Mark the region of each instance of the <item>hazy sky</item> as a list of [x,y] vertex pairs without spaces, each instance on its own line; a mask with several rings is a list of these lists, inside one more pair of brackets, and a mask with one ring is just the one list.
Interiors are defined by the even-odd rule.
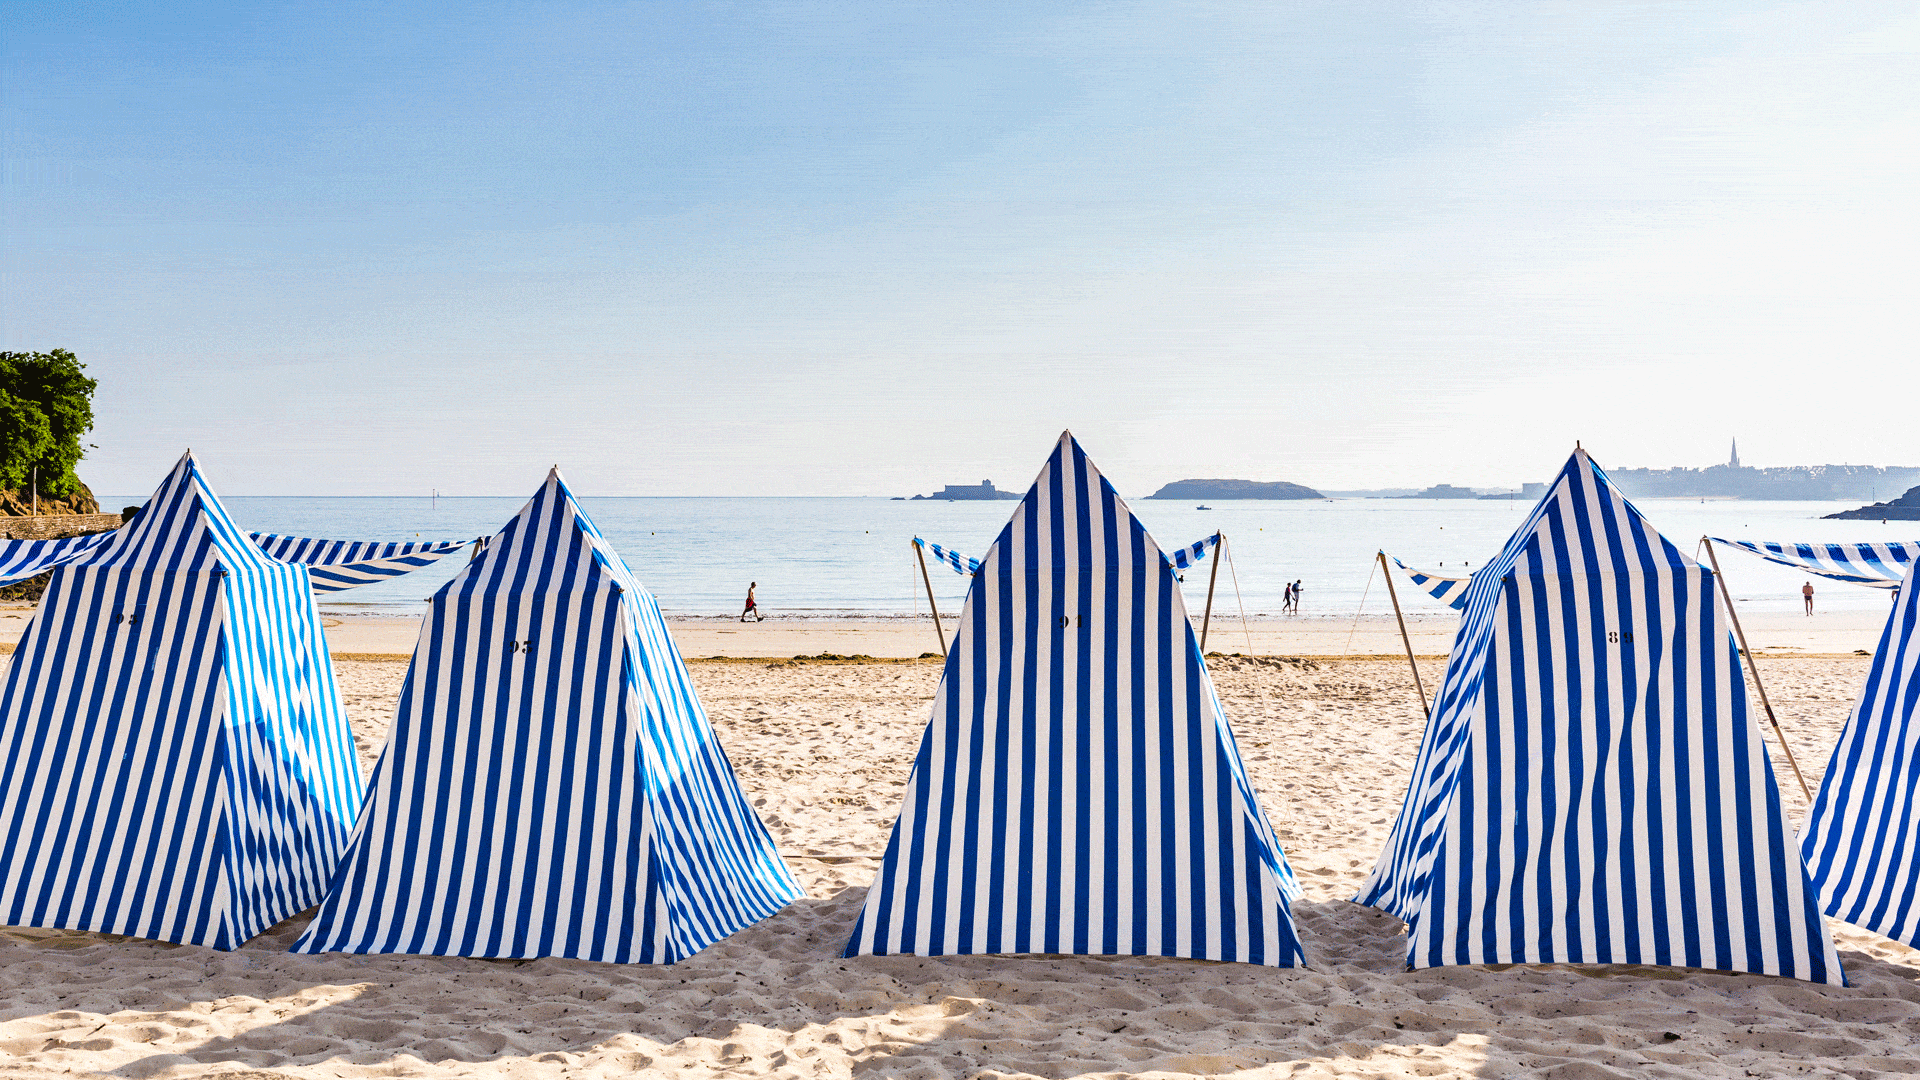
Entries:
[[4,226],[0,346],[74,349],[102,382],[86,479],[100,492],[142,492],[191,444],[223,493],[523,494],[557,461],[591,494],[904,494],[984,478],[1023,488],[1068,426],[1125,493],[1191,475],[1286,479],[1330,488],[1547,480],[1577,439],[1613,467],[1715,463],[1736,434],[1747,462],[1920,464],[1920,427],[1912,423],[1920,285],[1920,15],[1912,4],[940,4],[82,5],[9,0],[0,11]]

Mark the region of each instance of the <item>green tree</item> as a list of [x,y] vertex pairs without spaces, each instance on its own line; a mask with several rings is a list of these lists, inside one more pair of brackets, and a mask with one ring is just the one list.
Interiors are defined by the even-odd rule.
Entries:
[[85,451],[81,439],[93,426],[91,398],[98,382],[84,374],[85,368],[69,350],[57,349],[47,353],[0,352],[0,487],[23,488],[37,470],[39,492],[47,496],[64,497],[80,484],[74,470]]

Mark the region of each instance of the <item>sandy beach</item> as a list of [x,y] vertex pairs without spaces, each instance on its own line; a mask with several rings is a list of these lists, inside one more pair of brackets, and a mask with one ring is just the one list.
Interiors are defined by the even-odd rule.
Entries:
[[[231,954],[81,933],[0,930],[0,1075],[305,1077],[634,1075],[851,1077],[1094,1076],[1872,1076],[1920,1072],[1920,952],[1835,923],[1850,988],[1652,968],[1458,968],[1406,973],[1398,921],[1347,901],[1380,847],[1398,804],[1421,723],[1403,660],[1223,659],[1211,664],[1261,797],[1306,888],[1295,913],[1312,967],[1304,972],[1174,960],[1006,957],[842,959],[838,956],[887,835],[939,673],[935,662],[693,661],[691,671],[743,783],[808,894],[781,914],[674,967],[287,954],[307,916],[296,917]],[[1866,668],[1860,658],[1768,659],[1765,672],[1802,762],[1817,774]],[[365,764],[377,755],[405,664],[342,660],[338,670]],[[1804,802],[1789,789],[1788,810],[1798,822]]]

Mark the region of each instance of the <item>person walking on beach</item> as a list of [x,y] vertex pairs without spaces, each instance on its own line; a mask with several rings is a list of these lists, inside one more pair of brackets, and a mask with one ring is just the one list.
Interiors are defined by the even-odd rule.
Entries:
[[746,622],[749,615],[753,615],[756,621],[764,621],[764,616],[757,608],[754,592],[758,582],[751,582],[746,596],[744,608],[738,621]]
[[1813,605],[1814,589],[1809,580],[1803,585],[1802,592],[1805,608],[1805,615],[1810,616],[1813,612]]
[[1282,611],[1283,614],[1291,614],[1293,603],[1293,587],[1291,582],[1284,584]]
[[1297,616],[1299,612],[1300,597],[1302,589],[1302,580],[1296,579],[1292,585],[1292,606],[1293,614]]

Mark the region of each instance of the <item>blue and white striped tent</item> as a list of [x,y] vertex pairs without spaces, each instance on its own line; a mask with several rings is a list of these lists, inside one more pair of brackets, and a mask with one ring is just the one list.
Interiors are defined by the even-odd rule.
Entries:
[[0,686],[0,924],[107,932],[228,949],[318,902],[346,841],[363,793],[347,717],[340,702],[306,569],[270,559],[233,525],[188,453],[135,520],[57,566]]
[[469,540],[394,543],[340,541],[255,533],[250,536],[269,556],[281,561],[307,565],[316,593],[338,592],[404,575],[429,565],[474,543]]
[[1801,838],[1802,850],[1827,915],[1920,948],[1920,591],[1919,542],[1828,545],[1715,541],[1735,544],[1773,560],[1833,579],[1900,591],[1876,647],[1862,691],[1830,758]]
[[1358,900],[1396,915],[1409,925],[1409,966],[1511,963],[1655,964],[1790,976],[1830,984],[1844,979],[1814,891],[1789,829],[1712,575],[1654,530],[1582,451],[1578,450],[1497,559],[1478,569],[1400,815]]
[[315,919],[294,947],[297,952],[405,953],[500,958],[563,957],[629,963],[672,963],[775,913],[802,894],[736,781],[655,601],[587,517],[555,470],[532,500],[431,601],[392,726],[350,847]]
[[1295,966],[1304,962],[1289,908],[1298,886],[1253,791],[1200,655],[1172,569],[1162,551],[1070,436],[1064,433],[1044,469],[984,558],[971,587],[889,845],[844,953],[1156,955]]
[[1412,568],[1397,558],[1389,555],[1392,562],[1404,572],[1416,586],[1436,599],[1441,600],[1456,610],[1465,610],[1467,603],[1467,588],[1471,577],[1447,577]]

